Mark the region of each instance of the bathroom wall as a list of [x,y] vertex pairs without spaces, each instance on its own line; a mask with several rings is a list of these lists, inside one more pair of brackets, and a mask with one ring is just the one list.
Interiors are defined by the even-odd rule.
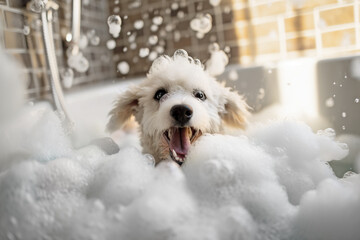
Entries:
[[[165,49],[165,53],[172,54],[175,49],[182,48],[204,61],[209,57],[208,46],[211,42],[218,42],[221,48],[227,51],[230,58],[230,63],[239,63],[243,66],[269,64],[282,60],[307,56],[323,58],[355,54],[360,50],[359,8],[360,10],[359,0],[222,0],[218,6],[214,7],[209,4],[210,0],[179,0],[175,1],[157,0],[116,0],[109,1],[111,13],[120,14],[123,20],[123,27],[121,35],[117,40],[117,46],[114,51],[114,59],[116,63],[127,61],[131,67],[130,72],[125,75],[118,73],[118,77],[143,74],[148,69],[151,62],[150,54],[145,57],[139,57],[141,49],[147,48],[151,52],[161,53],[159,45]],[[201,39],[197,38],[195,33],[190,27],[190,21],[201,13],[209,13],[212,17],[213,29]],[[163,23],[157,28],[153,28],[153,18],[157,16],[163,16]],[[144,27],[139,30],[135,29],[134,23],[139,20],[144,20]],[[158,43],[154,45],[150,44],[149,40],[153,34],[158,36]]]
[[[18,0],[0,0],[0,22],[2,25],[2,30],[0,36],[0,43],[6,52],[14,56],[23,65],[21,70],[25,75],[24,79],[27,89],[27,95],[30,100],[51,100],[49,81],[49,73],[47,66],[44,49],[44,44],[41,33],[41,22],[39,18],[39,14],[32,13],[26,10],[26,4],[30,1]],[[106,48],[106,40],[111,36],[108,34],[106,21],[108,14],[108,6],[107,1],[97,0],[83,0],[81,30],[85,35],[90,28],[95,30],[100,39],[99,45],[95,46],[90,43],[88,47],[83,50],[85,56],[89,61],[90,68],[84,73],[78,73],[74,71],[73,87],[71,89],[87,84],[107,80],[114,79],[115,75],[115,68],[112,62],[112,52]],[[66,52],[67,46],[66,37],[67,33],[71,32],[71,0],[60,0],[56,2],[61,6],[53,25],[54,31],[54,40],[60,73],[67,66],[66,59]],[[65,89],[65,91],[70,91],[70,89]]]

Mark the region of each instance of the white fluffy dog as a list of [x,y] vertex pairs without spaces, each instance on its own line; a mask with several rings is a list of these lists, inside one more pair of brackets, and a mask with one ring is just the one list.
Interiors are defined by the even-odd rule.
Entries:
[[171,159],[180,165],[184,162],[192,145],[203,133],[222,133],[224,129],[224,123],[232,127],[245,128],[248,113],[246,104],[241,96],[220,84],[205,71],[200,61],[189,57],[185,50],[177,50],[172,57],[162,56],[155,60],[152,65],[146,79],[138,85],[133,86],[119,97],[113,110],[109,113],[110,119],[107,126],[109,131],[113,131],[119,128],[134,115],[136,120],[140,125],[141,137],[141,144],[143,148],[143,152],[152,154],[158,163],[163,160]]

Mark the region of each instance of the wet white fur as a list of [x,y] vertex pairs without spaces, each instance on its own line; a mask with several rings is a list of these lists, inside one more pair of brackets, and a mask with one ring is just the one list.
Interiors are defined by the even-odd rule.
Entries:
[[[155,60],[151,67],[146,79],[138,85],[131,87],[117,99],[114,109],[110,113],[110,119],[108,125],[108,130],[113,131],[119,128],[133,115],[140,125],[141,137],[141,143],[143,148],[143,152],[152,154],[158,162],[168,157],[166,150],[162,144],[162,133],[174,125],[173,119],[170,115],[170,109],[177,104],[185,104],[191,106],[193,110],[193,115],[188,125],[198,129],[205,133],[222,133],[224,123],[233,127],[244,128],[246,124],[246,116],[248,115],[247,106],[241,96],[220,84],[206,73],[201,64],[185,57],[177,56],[171,58],[167,56],[162,56]],[[155,92],[161,88],[166,89],[168,93],[159,102],[153,99]],[[193,96],[194,89],[202,90],[206,95],[207,99],[203,101]]]

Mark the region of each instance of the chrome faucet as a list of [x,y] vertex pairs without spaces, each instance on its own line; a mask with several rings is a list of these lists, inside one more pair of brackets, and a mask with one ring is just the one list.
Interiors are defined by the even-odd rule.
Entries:
[[62,88],[60,81],[60,78],[57,60],[55,52],[52,23],[54,19],[54,12],[59,9],[59,5],[55,2],[51,0],[33,0],[27,4],[27,8],[34,12],[40,13],[42,24],[42,35],[45,47],[46,58],[48,66],[50,70],[51,76],[50,83],[53,101],[55,110],[58,112],[63,123],[67,125],[73,125],[66,110]]

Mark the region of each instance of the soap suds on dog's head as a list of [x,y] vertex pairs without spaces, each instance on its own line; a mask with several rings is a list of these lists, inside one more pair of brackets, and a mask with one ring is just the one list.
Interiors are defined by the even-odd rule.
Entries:
[[[344,158],[348,150],[345,145],[336,142],[332,131],[328,130],[314,134],[306,124],[286,121],[270,123],[264,126],[251,128],[246,136],[203,135],[189,153],[189,158],[182,168],[171,162],[162,162],[155,168],[151,157],[142,154],[137,148],[129,146],[122,148],[119,153],[109,156],[93,145],[74,150],[55,113],[47,109],[39,110],[31,106],[21,108],[0,125],[0,239],[25,239],[30,240],[51,239],[215,239],[357,239],[360,235],[360,178],[357,173],[343,179],[337,179],[326,161]],[[0,108],[1,117],[8,113],[6,109]],[[0,88],[0,94],[7,90]]]

